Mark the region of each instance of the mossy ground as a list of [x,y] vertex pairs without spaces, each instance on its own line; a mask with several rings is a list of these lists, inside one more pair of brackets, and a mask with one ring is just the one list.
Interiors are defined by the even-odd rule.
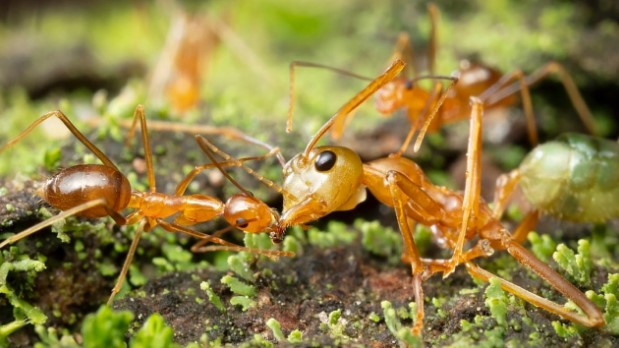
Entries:
[[[395,226],[393,212],[371,199],[355,211],[335,214],[329,219],[343,222],[353,241],[322,248],[314,244],[302,244],[304,252],[294,259],[260,260],[248,268],[257,296],[245,300],[219,281],[224,274],[233,274],[226,262],[227,254],[191,255],[188,251],[191,241],[158,230],[141,242],[125,291],[135,290],[115,302],[114,308],[134,311],[133,332],[152,313],[159,312],[174,330],[174,340],[181,345],[208,340],[212,345],[265,345],[264,340],[283,346],[292,343],[278,340],[266,322],[273,317],[280,323],[285,337],[296,328],[302,332],[302,345],[363,345],[381,347],[397,346],[394,334],[388,329],[381,301],[390,301],[402,325],[409,326],[408,305],[412,298],[408,268],[398,262],[399,255],[377,256],[362,246],[358,229],[352,223],[358,216],[381,221],[381,226]],[[422,65],[429,23],[423,2],[355,2],[306,7],[276,0],[245,5],[228,13],[224,4],[215,2],[209,13],[230,18],[231,27],[250,44],[268,68],[258,74],[225,44],[213,60],[201,94],[206,102],[180,122],[234,126],[281,147],[287,158],[301,150],[315,129],[364,83],[326,73],[299,71],[296,134],[288,136],[283,132],[287,101],[288,62],[301,59],[348,67],[357,72],[373,76],[386,67],[398,31],[409,31]],[[139,140],[128,150],[122,144],[123,130],[114,126],[116,116],[128,117],[137,103],[145,103],[144,66],[151,66],[167,32],[166,20],[156,8],[139,9],[118,5],[113,9],[95,4],[94,30],[80,30],[87,22],[61,8],[39,11],[38,29],[50,35],[41,41],[29,17],[3,23],[2,56],[12,58],[19,52],[13,42],[24,35],[37,38],[26,54],[37,68],[20,75],[10,59],[4,61],[1,77],[2,140],[14,136],[39,114],[59,107],[70,116],[104,114],[106,124],[95,132],[80,120],[78,125],[128,174],[135,188],[146,188]],[[618,53],[609,43],[618,33],[616,5],[599,1],[601,11],[594,11],[587,2],[524,1],[476,2],[461,4],[439,1],[442,12],[438,72],[450,73],[461,57],[476,56],[507,71],[519,68],[530,72],[550,59],[560,60],[571,71],[605,133],[617,137],[617,112],[612,103],[617,92]],[[6,281],[13,295],[42,310],[48,318],[44,325],[80,339],[82,320],[106,301],[129,244],[132,229],[120,228],[108,220],[71,219],[56,231],[66,229],[72,240],[65,244],[47,229],[1,252],[5,264],[27,259],[45,262],[46,270],[11,271]],[[429,346],[500,346],[505,344],[539,346],[616,346],[616,338],[606,331],[565,329],[560,336],[552,326],[555,316],[507,296],[506,326],[501,327],[486,304],[485,284],[476,284],[461,267],[445,281],[436,276],[424,283],[426,315],[423,342]],[[5,176],[0,186],[0,234],[18,231],[55,213],[36,197],[31,180],[53,173],[55,166],[45,170],[43,153],[59,147],[34,135],[23,144],[0,155],[0,172],[20,173],[21,177]],[[599,293],[611,273],[617,273],[616,223],[607,227],[577,226],[544,219],[538,230],[576,250],[578,239],[590,239],[595,247],[590,284],[579,287]],[[427,139],[422,152],[415,157],[434,181],[462,188],[463,169],[455,164],[464,158],[466,122]],[[159,191],[170,193],[188,170],[205,159],[189,135],[154,132],[152,140]],[[356,116],[367,121],[355,123],[344,141],[368,160],[384,155],[398,148],[407,124],[403,118],[380,119],[368,105]],[[534,88],[533,95],[543,139],[580,127],[560,85],[554,79]],[[490,196],[495,175],[515,166],[529,146],[517,112],[508,137],[485,147],[484,188]],[[501,253],[479,264],[535,292],[563,302],[548,286]],[[233,190],[218,177],[200,176],[190,190],[226,198]],[[28,347],[42,339],[35,326],[25,323],[0,343]],[[59,166],[94,160],[80,144],[65,140]],[[0,324],[5,325],[25,316],[8,297],[0,295]],[[178,120],[167,108],[150,107],[146,102],[148,119]],[[241,181],[276,207],[279,198],[250,180]],[[226,312],[220,311],[200,285],[208,280],[214,294],[220,297]],[[425,251],[427,257],[446,257],[450,255],[430,245]],[[280,173],[269,164],[256,168],[277,180]],[[323,220],[318,226],[329,233],[313,238],[328,241],[334,233]],[[228,149],[237,156],[253,150],[233,143]],[[66,31],[82,33],[77,43],[62,40]],[[230,302],[233,297],[246,305],[255,305],[245,311]],[[129,31],[143,38],[138,46],[130,40]],[[108,99],[92,95],[101,88],[108,90]],[[145,27],[138,23],[148,17],[159,18]],[[212,231],[217,225],[199,226],[201,230]],[[127,75],[139,77],[125,86]],[[74,68],[67,76],[65,66]],[[76,65],[79,60],[93,63]]]

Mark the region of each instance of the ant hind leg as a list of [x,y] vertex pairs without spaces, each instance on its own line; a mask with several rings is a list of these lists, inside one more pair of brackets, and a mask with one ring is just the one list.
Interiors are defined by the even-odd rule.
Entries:
[[44,121],[51,117],[55,117],[59,119],[79,141],[85,145],[90,150],[107,166],[111,167],[118,170],[117,166],[97,147],[84,136],[68,118],[65,114],[58,110],[49,112],[41,116],[36,120],[16,137],[0,148],[0,153],[14,145],[25,137]]

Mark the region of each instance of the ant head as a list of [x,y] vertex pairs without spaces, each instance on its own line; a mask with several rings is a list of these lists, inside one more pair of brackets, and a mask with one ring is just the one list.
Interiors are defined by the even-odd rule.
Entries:
[[361,183],[363,172],[362,161],[356,153],[348,148],[335,146],[314,147],[307,156],[303,153],[296,156],[288,162],[284,169],[284,180],[283,189],[290,194],[284,197],[282,217],[279,222],[279,229],[283,230],[288,226],[306,223],[317,219],[334,211],[351,209],[365,199],[365,188]]
[[230,197],[225,204],[223,216],[226,221],[231,225],[245,232],[253,233],[268,232],[273,230],[272,226],[278,221],[279,215],[265,203],[254,197],[243,194],[235,194]]

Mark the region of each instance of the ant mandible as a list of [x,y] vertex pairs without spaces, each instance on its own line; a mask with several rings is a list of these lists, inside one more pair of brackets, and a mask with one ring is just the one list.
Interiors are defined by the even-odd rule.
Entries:
[[[332,212],[351,209],[364,200],[366,188],[382,203],[394,208],[405,246],[404,259],[411,265],[415,301],[417,305],[416,322],[412,329],[413,335],[419,335],[423,327],[424,314],[422,281],[439,272],[446,278],[459,264],[465,264],[468,272],[474,277],[485,280],[494,277],[498,279],[502,288],[530,303],[569,320],[587,327],[599,327],[605,324],[601,312],[581,291],[522,246],[500,222],[500,216],[495,216],[486,203],[480,198],[481,159],[481,120],[483,113],[483,102],[477,98],[472,98],[471,124],[468,145],[467,168],[467,179],[464,193],[433,185],[425,176],[421,168],[415,162],[400,156],[391,156],[363,163],[357,153],[343,146],[316,146],[317,142],[334,124],[339,118],[344,117],[366,99],[398,75],[406,65],[400,60],[396,60],[384,74],[378,77],[336,112],[317,132],[309,142],[304,151],[291,159],[285,166],[283,189],[289,193],[284,198],[283,209],[278,228],[281,239],[287,227],[309,223]],[[472,261],[476,258],[488,256],[499,250],[506,250],[519,262],[532,270],[559,292],[574,302],[585,314],[572,312],[560,305],[520,287],[481,268]],[[421,257],[413,239],[414,222],[431,227],[446,245],[454,251],[452,259],[426,259]],[[516,229],[514,235],[519,236],[525,235],[536,220],[536,213],[530,213]],[[468,250],[463,250],[465,240],[476,240],[476,244]]]
[[[242,247],[219,238],[198,232],[184,227],[211,220],[221,215],[230,225],[248,232],[271,231],[271,226],[277,222],[278,215],[263,202],[255,198],[237,183],[222,169],[222,165],[240,166],[245,161],[259,159],[275,154],[279,150],[275,148],[264,156],[240,159],[220,164],[215,161],[206,145],[207,141],[200,136],[196,136],[197,142],[214,163],[196,167],[179,185],[174,196],[157,192],[147,125],[143,107],[139,104],[134,111],[133,126],[139,121],[141,127],[149,187],[149,192],[132,191],[128,180],[108,157],[85,137],[61,111],[52,111],[41,116],[20,134],[1,148],[0,153],[20,141],[42,122],[51,117],[55,117],[62,121],[75,137],[97,156],[103,164],[80,164],[63,169],[48,179],[38,193],[45,201],[62,212],[6,239],[0,244],[0,248],[18,241],[60,220],[73,216],[96,218],[109,216],[119,225],[127,225],[139,223],[119,276],[108,300],[109,305],[122,286],[143,231],[149,232],[158,225],[170,232],[180,232],[202,240],[221,244],[226,250],[243,251],[274,257],[281,256],[292,256],[292,253],[275,250],[261,250]],[[216,198],[201,194],[183,195],[185,189],[193,177],[199,172],[215,166],[244,193],[232,196],[225,204]],[[124,217],[121,213],[126,208],[135,210]],[[168,222],[163,219],[174,216],[174,222]],[[195,246],[193,250],[199,250],[201,244]]]

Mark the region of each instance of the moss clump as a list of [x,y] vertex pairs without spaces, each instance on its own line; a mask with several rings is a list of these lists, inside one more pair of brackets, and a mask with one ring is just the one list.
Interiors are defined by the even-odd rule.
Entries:
[[576,254],[564,244],[559,244],[553,254],[553,258],[561,268],[563,268],[570,277],[571,280],[583,286],[590,286],[591,280],[590,276],[592,269],[592,263],[590,251],[590,245],[588,240],[578,240],[578,253]]

